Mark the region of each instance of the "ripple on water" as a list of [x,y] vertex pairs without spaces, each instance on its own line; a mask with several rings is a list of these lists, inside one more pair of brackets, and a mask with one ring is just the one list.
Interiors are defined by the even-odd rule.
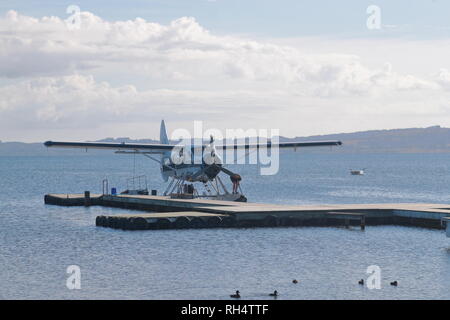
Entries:
[[[95,227],[95,216],[102,214],[117,214],[129,211],[119,209],[95,207],[85,208],[68,208],[43,205],[43,194],[50,192],[99,192],[103,177],[109,177],[111,186],[123,187],[123,182],[130,175],[128,158],[108,156],[86,157],[0,157],[0,174],[5,192],[0,193],[0,283],[2,287],[0,298],[133,299],[228,299],[230,293],[240,289],[243,298],[260,299],[277,289],[282,299],[450,299],[450,242],[441,231],[392,226],[368,227],[365,232],[335,228],[285,228],[135,231],[122,231]],[[428,202],[448,199],[446,188],[450,183],[448,176],[432,178],[436,167],[449,169],[449,156],[437,155],[432,158],[410,155],[390,156],[391,161],[380,161],[380,155],[303,155],[283,157],[280,173],[276,176],[257,176],[257,167],[247,167],[237,170],[244,175],[243,187],[251,201],[289,203],[402,202],[406,200]],[[382,290],[370,290],[357,284],[358,280],[368,276],[365,272],[368,265],[379,265],[382,271]],[[67,278],[66,267],[72,264],[80,265],[82,274],[82,290],[68,290],[65,285]],[[138,163],[151,177],[151,188],[163,189],[157,169],[144,163]],[[366,177],[351,177],[347,171],[352,167],[369,167]],[[399,287],[390,287],[389,281],[399,280]],[[298,285],[292,284],[292,279],[299,279]]]

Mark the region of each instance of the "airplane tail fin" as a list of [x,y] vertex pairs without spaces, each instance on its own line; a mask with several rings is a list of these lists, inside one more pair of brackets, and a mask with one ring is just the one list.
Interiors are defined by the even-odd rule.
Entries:
[[[163,167],[163,163],[164,165],[170,157],[170,152],[166,152],[161,155],[161,174],[164,181],[168,181],[169,176]],[[160,143],[163,144],[169,144],[169,140],[167,134],[164,120],[161,121],[160,130]]]
[[169,142],[167,135],[165,124],[164,120],[161,121],[160,132],[160,143],[163,144],[168,144]]

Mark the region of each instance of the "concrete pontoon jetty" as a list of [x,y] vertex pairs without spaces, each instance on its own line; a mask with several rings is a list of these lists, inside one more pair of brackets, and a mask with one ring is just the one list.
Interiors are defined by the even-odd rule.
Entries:
[[45,204],[68,206],[89,206],[94,205],[147,211],[147,213],[139,213],[105,216],[98,216],[96,220],[96,226],[115,228],[127,230],[198,228],[229,227],[265,227],[288,226],[358,226],[363,230],[366,225],[404,225],[429,228],[444,229],[450,220],[450,204],[407,203],[357,204],[303,205],[282,205],[238,202],[198,199],[174,199],[168,196],[136,195],[108,195],[92,194],[86,192],[82,194],[49,194],[45,196]]
[[446,233],[447,237],[450,237],[450,217],[446,217],[444,218],[443,219],[443,226],[447,227],[446,228]]

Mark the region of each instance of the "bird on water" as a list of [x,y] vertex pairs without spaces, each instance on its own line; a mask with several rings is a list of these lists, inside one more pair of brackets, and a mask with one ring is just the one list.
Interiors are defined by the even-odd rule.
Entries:
[[269,294],[269,296],[277,297],[278,295],[278,293],[276,289],[274,292]]
[[364,280],[362,279],[358,281],[358,284],[363,285],[364,285]]
[[295,278],[292,282],[292,283],[297,284],[298,282]]
[[397,286],[398,284],[398,282],[396,281],[394,281],[389,284],[392,286]]
[[230,295],[231,298],[240,298],[241,296],[240,297],[240,292],[237,290],[235,294]]

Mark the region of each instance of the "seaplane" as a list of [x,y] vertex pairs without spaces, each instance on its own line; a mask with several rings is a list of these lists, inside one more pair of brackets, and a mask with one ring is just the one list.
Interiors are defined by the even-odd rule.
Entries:
[[[229,201],[248,201],[242,192],[240,184],[242,177],[238,174],[224,167],[221,155],[227,150],[243,150],[248,153],[252,150],[267,149],[267,153],[274,148],[293,149],[308,147],[338,146],[343,143],[339,141],[300,141],[272,143],[271,139],[261,142],[252,143],[248,142],[239,144],[237,143],[216,145],[213,135],[208,141],[202,141],[198,144],[171,144],[168,138],[164,119],[160,126],[160,143],[156,144],[116,143],[90,142],[66,142],[48,141],[43,144],[50,148],[71,148],[92,149],[111,149],[120,154],[140,154],[158,163],[160,167],[162,177],[165,182],[171,180],[162,195],[174,198],[202,198]],[[219,176],[221,172],[229,176],[234,189],[230,193]],[[201,183],[204,187],[203,194],[194,187],[194,183]],[[194,159],[195,151],[200,151],[202,156],[200,161]]]

